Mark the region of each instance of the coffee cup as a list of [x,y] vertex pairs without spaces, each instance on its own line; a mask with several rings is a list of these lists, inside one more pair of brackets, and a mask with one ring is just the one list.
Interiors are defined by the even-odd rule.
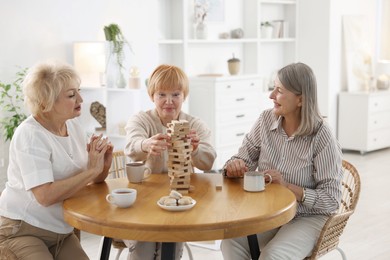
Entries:
[[126,208],[131,206],[135,202],[137,194],[137,190],[129,188],[118,188],[120,189],[116,189],[112,190],[110,194],[107,194],[106,199],[109,203],[113,204],[121,208]]
[[[254,171],[249,171],[251,172],[246,172],[244,175],[244,190],[252,192],[263,191],[267,185],[271,183],[272,179],[271,175],[260,172]],[[268,182],[265,182],[265,176],[268,176],[269,178]]]
[[145,179],[150,176],[151,172],[151,169],[144,164],[146,163],[140,162],[132,162],[126,164],[126,172],[129,182],[134,183],[139,183],[143,181]]

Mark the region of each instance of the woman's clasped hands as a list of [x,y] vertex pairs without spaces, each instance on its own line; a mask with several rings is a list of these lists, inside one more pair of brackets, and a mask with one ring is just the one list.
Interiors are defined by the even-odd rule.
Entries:
[[98,174],[105,170],[109,169],[112,159],[113,146],[111,142],[101,134],[99,135],[92,135],[88,144],[87,143],[88,161],[88,169],[95,169]]

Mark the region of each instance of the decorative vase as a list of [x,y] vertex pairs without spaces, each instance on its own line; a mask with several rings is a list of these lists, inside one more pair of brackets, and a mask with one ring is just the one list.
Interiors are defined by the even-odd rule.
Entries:
[[195,31],[196,39],[207,39],[208,35],[208,31],[207,24],[203,22],[199,22],[196,27]]
[[119,53],[112,42],[109,42],[109,50],[107,66],[106,71],[106,78],[107,82],[106,84],[108,88],[125,88],[126,84],[126,80],[124,75],[125,73],[125,68],[123,65],[124,53],[119,51]]

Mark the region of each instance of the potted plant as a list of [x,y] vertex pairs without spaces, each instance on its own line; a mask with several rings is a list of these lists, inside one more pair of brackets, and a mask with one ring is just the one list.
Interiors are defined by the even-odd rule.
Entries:
[[266,22],[261,22],[261,34],[262,38],[272,38],[273,30],[273,25],[268,21],[264,21]]
[[[107,64],[107,83],[110,88],[113,84],[121,88],[125,87],[126,81],[123,74],[126,69],[124,65],[125,56],[124,47],[128,46],[131,52],[133,52],[131,46],[126,39],[123,34],[120,28],[117,24],[110,24],[104,27],[104,31],[106,40],[110,43],[110,51]],[[109,62],[113,60],[116,61],[116,65]],[[114,66],[115,68],[111,68]],[[108,71],[111,69],[112,71]]]
[[21,83],[23,81],[27,71],[27,67],[17,72],[15,82],[8,84],[0,81],[0,106],[2,107],[2,111],[5,113],[0,121],[1,129],[3,130],[3,134],[6,141],[11,140],[16,129],[20,124],[27,116],[24,112],[22,107],[23,101],[23,96]]

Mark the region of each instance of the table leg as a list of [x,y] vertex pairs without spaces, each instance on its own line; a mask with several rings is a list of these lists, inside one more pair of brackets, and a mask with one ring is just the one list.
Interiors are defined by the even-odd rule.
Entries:
[[258,243],[257,235],[255,234],[253,235],[248,235],[247,237],[249,245],[251,257],[252,260],[258,260],[258,259],[260,255],[260,251]]
[[108,260],[109,258],[111,248],[112,240],[111,238],[105,237],[104,238],[101,253],[100,260]]
[[161,256],[161,260],[175,260],[176,243],[172,242],[164,242],[162,243]]

